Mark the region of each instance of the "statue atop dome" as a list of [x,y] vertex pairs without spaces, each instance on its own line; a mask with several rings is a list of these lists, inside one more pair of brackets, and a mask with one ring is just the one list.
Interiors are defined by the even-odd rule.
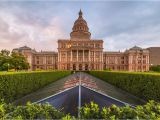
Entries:
[[81,8],[79,12],[79,17],[82,17],[83,13],[82,14]]
[[91,33],[90,34],[89,29],[87,23],[83,18],[83,14],[81,10],[79,12],[79,16],[77,20],[74,22],[74,27],[73,25],[72,32],[70,34],[71,40],[74,39],[90,39]]

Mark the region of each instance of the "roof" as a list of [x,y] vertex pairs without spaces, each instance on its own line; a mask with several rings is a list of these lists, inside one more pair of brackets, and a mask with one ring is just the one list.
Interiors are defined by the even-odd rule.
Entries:
[[104,51],[103,54],[124,54],[124,52],[116,51]]
[[39,52],[34,53],[36,54],[59,54],[57,52],[53,51],[41,51]]
[[23,49],[28,50],[33,50],[31,48],[27,46],[22,46],[24,47],[20,47],[19,50],[25,50]]
[[[20,52],[24,50],[33,50],[31,48],[27,46],[22,46],[24,47],[14,48],[13,51],[17,51]],[[32,51],[35,52],[35,50]]]
[[129,49],[130,50],[142,50],[142,48],[137,46],[135,46]]

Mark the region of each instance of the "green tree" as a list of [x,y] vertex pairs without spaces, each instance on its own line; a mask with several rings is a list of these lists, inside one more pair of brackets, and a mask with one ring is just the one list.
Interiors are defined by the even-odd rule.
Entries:
[[11,62],[13,66],[13,68],[17,70],[28,69],[29,67],[29,65],[26,59],[22,54],[18,53],[12,52],[11,57],[12,58]]
[[2,51],[1,49],[0,55],[5,56],[9,56],[10,52],[9,50],[3,49]]
[[1,50],[0,53],[0,71],[6,71],[10,69],[20,70],[24,69],[28,69],[29,67],[29,65],[26,59],[22,54],[13,52],[10,54],[10,51],[6,50]]
[[11,57],[8,55],[10,55],[10,51],[3,49],[5,50],[1,50],[0,55],[0,70],[8,70],[11,62]]

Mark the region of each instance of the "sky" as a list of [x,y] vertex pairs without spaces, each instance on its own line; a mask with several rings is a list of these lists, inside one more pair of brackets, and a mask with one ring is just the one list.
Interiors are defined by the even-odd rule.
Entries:
[[17,1],[11,0],[9,1],[3,0],[0,3],[0,49],[6,49],[10,50],[26,45],[32,48],[34,48],[38,51],[42,50],[51,51],[57,51],[57,39],[69,39],[72,29],[74,22],[78,17],[78,13],[80,9],[82,10],[84,19],[87,21],[92,40],[93,39],[100,39],[104,40],[104,51],[123,51],[132,47],[136,45],[143,48],[159,46],[160,48],[160,1],[109,1],[90,1],[77,1],[73,0],[69,2],[67,1],[55,1],[51,0],[47,1],[41,0],[31,0],[27,1],[15,0]]

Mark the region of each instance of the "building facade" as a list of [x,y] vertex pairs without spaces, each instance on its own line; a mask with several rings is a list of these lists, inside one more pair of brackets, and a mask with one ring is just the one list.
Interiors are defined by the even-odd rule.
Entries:
[[147,48],[149,51],[150,55],[149,60],[150,58],[150,65],[153,66],[160,65],[160,47],[151,47]]
[[103,51],[103,40],[99,39],[91,39],[91,34],[88,27],[87,23],[83,18],[83,14],[81,10],[80,10],[78,18],[74,23],[72,30],[70,34],[70,39],[59,39],[58,42],[58,52],[48,51],[44,51],[38,52],[26,46],[14,49],[13,48],[13,52],[19,52],[23,54],[27,59],[27,60],[31,67],[31,70],[38,70],[36,69],[48,70],[52,69],[53,70],[75,70],[79,71],[90,70],[101,70],[108,69],[118,71],[149,71],[150,61],[148,60],[152,59],[149,56],[150,54],[148,49],[143,49],[139,47],[135,46],[132,48],[123,52],[113,52]]
[[55,70],[59,68],[57,68],[58,64],[57,66],[58,62],[58,53],[53,51],[43,51],[37,52],[37,51],[30,48],[26,46],[24,46],[22,47],[13,49],[13,52],[17,52],[23,54],[27,60],[30,66],[30,70]]
[[104,52],[103,56],[104,62],[104,69],[109,69],[117,71],[138,71],[136,72],[144,71],[148,71],[149,69],[150,64],[149,61],[149,51],[147,49],[143,49],[139,47],[135,46],[134,47],[129,49],[124,52]]
[[78,19],[76,20],[72,29],[72,31],[70,34],[70,39],[66,40],[58,40],[58,69],[63,70],[103,70],[103,40],[97,40],[91,39],[91,34],[87,25],[87,23],[83,18],[82,13],[80,10]]

